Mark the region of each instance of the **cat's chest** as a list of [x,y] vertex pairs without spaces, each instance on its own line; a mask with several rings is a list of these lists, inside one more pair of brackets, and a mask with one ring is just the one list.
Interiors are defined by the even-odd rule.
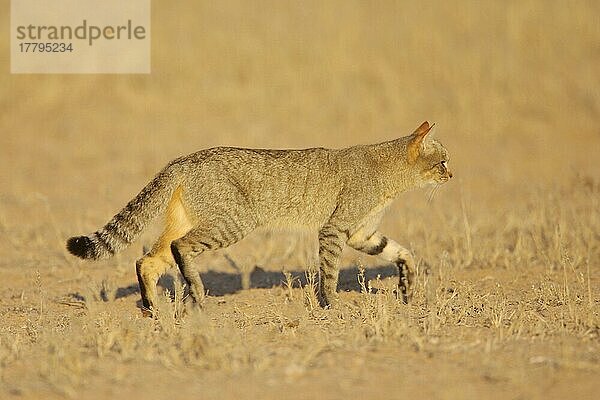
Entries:
[[381,202],[371,209],[370,215],[377,215],[381,214],[391,205],[394,200],[392,197],[391,199],[387,199]]
[[391,204],[393,201],[393,199],[389,199],[376,204],[368,209],[368,211],[357,220],[351,232],[353,234],[360,230],[367,232],[367,236],[373,233],[377,228],[386,210]]

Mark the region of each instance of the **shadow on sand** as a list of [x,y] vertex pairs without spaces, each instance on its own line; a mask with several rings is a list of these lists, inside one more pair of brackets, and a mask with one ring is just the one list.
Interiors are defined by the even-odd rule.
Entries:
[[[222,272],[210,270],[201,274],[204,285],[210,296],[222,296],[236,293],[243,289],[242,282],[242,276],[238,273]],[[249,288],[260,288],[265,289],[283,285],[286,280],[284,273],[276,271],[266,271],[259,267],[255,267],[250,276]],[[358,279],[359,268],[355,266],[340,270],[338,290],[343,291],[361,291]],[[392,265],[382,265],[368,268],[364,271],[366,281],[379,277],[384,278],[397,276],[397,268]],[[126,287],[117,288],[115,295],[116,299],[140,293],[137,282]],[[306,270],[295,270],[289,272],[294,282],[294,286],[305,286],[307,282]],[[159,279],[158,285],[163,288],[173,293],[175,285],[174,275],[166,274]]]

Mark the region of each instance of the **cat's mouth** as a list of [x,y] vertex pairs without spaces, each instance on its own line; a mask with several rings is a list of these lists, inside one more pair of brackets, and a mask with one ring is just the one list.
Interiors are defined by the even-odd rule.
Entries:
[[447,171],[445,175],[439,176],[436,183],[444,183],[448,182],[451,177],[452,179],[453,174],[449,171]]

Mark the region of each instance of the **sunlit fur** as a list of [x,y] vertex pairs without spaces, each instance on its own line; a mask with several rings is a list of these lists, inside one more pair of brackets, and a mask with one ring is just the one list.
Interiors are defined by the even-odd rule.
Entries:
[[192,259],[202,252],[226,247],[240,240],[256,228],[290,226],[307,227],[319,232],[321,270],[319,292],[322,305],[327,306],[336,300],[339,260],[342,248],[345,243],[359,250],[398,264],[402,297],[406,302],[414,263],[409,251],[376,230],[383,211],[400,193],[421,186],[446,182],[452,176],[445,164],[448,160],[447,151],[439,142],[428,137],[431,127],[426,121],[411,135],[378,144],[357,146],[341,149],[270,150],[223,147],[204,150],[173,160],[132,200],[102,228],[94,233],[69,239],[66,246],[71,253],[82,258],[95,259],[109,257],[135,240],[147,224],[158,214],[166,213],[165,230],[149,253],[137,262],[136,267],[144,308],[153,308],[157,278],[168,269],[177,266],[184,275],[194,300],[202,300],[204,289]]

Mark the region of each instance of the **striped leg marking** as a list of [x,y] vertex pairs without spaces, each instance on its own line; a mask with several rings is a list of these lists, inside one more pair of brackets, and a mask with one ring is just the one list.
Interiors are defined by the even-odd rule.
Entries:
[[319,301],[322,307],[328,307],[333,305],[338,301],[337,289],[339,274],[339,263],[344,243],[346,238],[345,234],[335,227],[329,225],[322,228],[319,232],[319,247],[320,269],[320,281],[318,295]]
[[243,238],[255,227],[256,223],[233,216],[225,215],[215,222],[211,228],[198,227],[190,231],[184,236],[172,242],[170,247],[173,257],[190,289],[190,293],[194,301],[198,303],[203,299],[205,294],[204,287],[197,269],[193,263],[193,259],[202,252],[209,250],[216,250],[230,246]]
[[399,274],[399,282],[398,289],[404,303],[408,303],[410,287],[413,282],[414,275],[413,271],[414,267],[414,261],[409,251],[405,248],[393,240],[388,238],[381,233],[377,231],[365,238],[359,234],[355,234],[348,240],[348,244],[355,249],[371,255],[375,255],[387,261],[392,262],[397,266]]
[[200,277],[199,272],[193,262],[193,258],[201,252],[197,250],[199,246],[196,246],[194,250],[191,250],[190,241],[191,237],[187,235],[182,238],[174,241],[173,241],[170,248],[174,259],[189,288],[191,296],[195,303],[199,303],[203,300],[205,292],[204,290],[204,286]]

